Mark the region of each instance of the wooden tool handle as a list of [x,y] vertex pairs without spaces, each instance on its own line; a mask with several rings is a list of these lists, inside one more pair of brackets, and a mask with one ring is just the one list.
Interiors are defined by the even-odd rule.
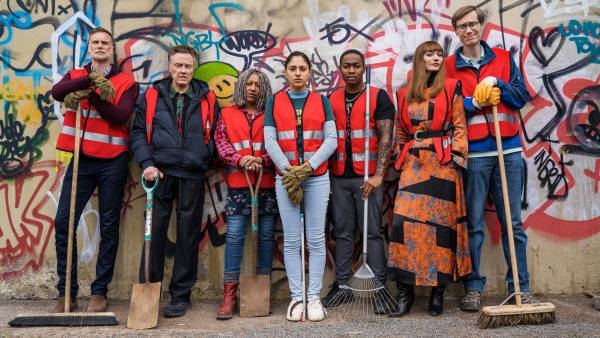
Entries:
[[520,307],[522,305],[521,301],[520,286],[517,267],[515,247],[513,233],[513,229],[510,206],[510,202],[507,188],[506,171],[504,161],[503,151],[499,123],[497,106],[493,105],[492,109],[496,143],[497,147],[501,182],[505,215],[508,237],[512,271],[515,295],[516,305]]

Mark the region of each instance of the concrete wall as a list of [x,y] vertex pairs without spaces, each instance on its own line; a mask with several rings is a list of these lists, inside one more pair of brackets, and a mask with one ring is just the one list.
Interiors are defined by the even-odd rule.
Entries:
[[[452,11],[469,2],[461,0],[329,0],[261,0],[224,2],[200,0],[154,0],[140,1],[106,0],[4,0],[0,7],[0,298],[55,297],[55,256],[53,222],[68,156],[53,150],[61,123],[60,107],[50,96],[51,86],[73,67],[89,60],[85,54],[87,33],[92,26],[104,26],[114,32],[118,62],[146,88],[147,84],[166,75],[166,49],[173,44],[188,44],[200,51],[202,64],[224,75],[230,66],[240,71],[249,67],[259,67],[268,73],[276,90],[283,87],[282,63],[291,50],[301,50],[309,54],[315,66],[311,81],[318,92],[329,93],[340,84],[336,67],[342,50],[351,46],[366,51],[367,63],[372,65],[374,84],[392,91],[404,84],[414,48],[422,41],[435,39],[450,53],[460,44],[449,25]],[[596,263],[600,248],[600,158],[600,90],[599,1],[485,1],[481,7],[491,15],[483,36],[490,44],[510,50],[523,71],[526,84],[534,99],[522,110],[524,156],[527,162],[527,180],[523,213],[529,239],[529,263],[533,290],[551,294],[578,294],[583,290],[600,291],[600,264]],[[220,293],[226,226],[222,217],[226,188],[221,171],[210,173],[210,189],[207,193],[201,231],[199,281],[194,290],[194,297],[214,297]],[[116,270],[110,293],[113,297],[128,298],[137,270],[142,243],[144,196],[139,183],[140,171],[132,161],[123,203],[121,237]],[[95,253],[99,241],[97,203],[94,197],[77,229],[82,290],[84,296],[94,275]],[[487,291],[494,294],[504,294],[504,267],[497,220],[490,205],[483,268],[489,279]],[[273,281],[281,298],[288,292],[282,261],[282,231],[278,231]],[[218,76],[209,83],[225,101],[231,91]],[[332,238],[328,232],[327,281],[333,278]],[[389,230],[393,186],[387,194],[385,228]]]

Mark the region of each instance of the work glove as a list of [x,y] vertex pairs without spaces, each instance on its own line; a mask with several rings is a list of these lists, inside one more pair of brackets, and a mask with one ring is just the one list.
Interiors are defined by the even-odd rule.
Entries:
[[308,161],[303,164],[299,166],[294,166],[286,167],[287,172],[284,176],[282,181],[285,185],[288,182],[297,180],[301,183],[313,174],[314,170],[310,165]]
[[480,82],[476,87],[474,92],[473,94],[473,98],[476,102],[478,106],[482,107],[490,105],[489,104],[489,100],[493,86],[490,85],[486,83]]
[[107,101],[111,101],[115,96],[115,90],[111,82],[103,76],[97,72],[92,72],[88,74],[88,77],[94,86],[99,89],[101,99]]
[[302,201],[303,197],[303,190],[301,185],[299,186],[297,186],[295,190],[288,190],[288,195],[293,204],[298,204]]
[[64,99],[64,104],[67,109],[76,110],[79,104],[80,100],[87,98],[91,92],[91,89],[82,89],[84,90],[80,90],[67,94]]
[[489,105],[497,106],[500,102],[501,93],[501,89],[497,87],[493,87],[488,101]]

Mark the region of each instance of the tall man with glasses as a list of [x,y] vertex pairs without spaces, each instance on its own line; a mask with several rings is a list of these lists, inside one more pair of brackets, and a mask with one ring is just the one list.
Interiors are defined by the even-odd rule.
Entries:
[[536,301],[530,296],[529,278],[526,254],[527,237],[523,227],[521,216],[521,196],[524,180],[524,162],[521,155],[522,149],[519,132],[518,111],[530,100],[530,96],[524,84],[522,75],[508,52],[499,48],[491,48],[481,37],[485,15],[482,10],[474,6],[465,6],[457,9],[452,18],[452,25],[462,44],[455,54],[448,57],[446,64],[447,76],[461,80],[464,97],[464,107],[467,119],[467,132],[469,144],[469,160],[465,183],[469,237],[473,269],[472,274],[463,281],[465,295],[460,304],[462,311],[477,311],[480,307],[480,297],[485,285],[486,278],[480,274],[481,252],[484,239],[484,204],[489,193],[491,193],[501,225],[504,256],[508,266],[506,277],[510,293],[514,291],[510,259],[498,160],[491,106],[496,104],[499,114],[500,130],[508,182],[508,191],[514,235],[519,280],[523,303],[531,303]]

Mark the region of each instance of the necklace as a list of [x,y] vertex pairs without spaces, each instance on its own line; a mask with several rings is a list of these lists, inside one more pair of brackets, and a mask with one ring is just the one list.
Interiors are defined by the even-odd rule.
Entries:
[[350,93],[345,92],[346,111],[348,112],[351,110],[354,103],[361,95],[365,89],[366,87],[367,86],[363,86],[363,87],[352,99],[348,99],[346,95]]

